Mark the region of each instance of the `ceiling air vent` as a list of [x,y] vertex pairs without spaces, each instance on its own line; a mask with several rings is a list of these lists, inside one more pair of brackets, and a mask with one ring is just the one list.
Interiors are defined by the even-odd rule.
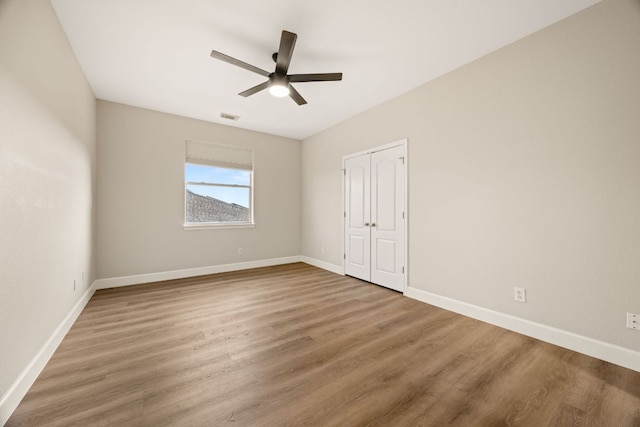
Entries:
[[240,118],[239,116],[226,113],[221,113],[220,116],[222,118],[230,120],[236,121]]

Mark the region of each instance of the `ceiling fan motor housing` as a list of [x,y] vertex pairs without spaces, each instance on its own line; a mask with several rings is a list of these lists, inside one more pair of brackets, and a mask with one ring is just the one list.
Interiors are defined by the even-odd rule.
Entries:
[[279,86],[288,87],[290,82],[290,78],[286,75],[282,75],[275,73],[270,73],[269,78],[270,86]]

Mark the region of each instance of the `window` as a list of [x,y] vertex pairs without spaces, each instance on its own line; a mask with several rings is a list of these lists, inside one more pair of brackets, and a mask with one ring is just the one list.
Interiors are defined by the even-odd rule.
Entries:
[[245,148],[188,140],[186,144],[185,173],[185,226],[192,226],[204,225],[209,226],[216,226],[223,225],[228,226],[253,224],[252,193],[253,169],[253,150]]

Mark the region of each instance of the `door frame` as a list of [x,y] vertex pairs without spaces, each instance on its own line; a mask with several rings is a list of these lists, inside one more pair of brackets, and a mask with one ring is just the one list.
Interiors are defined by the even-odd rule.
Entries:
[[408,288],[409,278],[409,243],[408,239],[409,221],[409,205],[408,201],[409,189],[408,173],[409,165],[408,137],[399,140],[386,144],[346,155],[342,157],[341,209],[343,213],[342,220],[342,232],[341,236],[343,252],[343,257],[341,263],[342,271],[342,275],[345,275],[346,244],[345,237],[346,230],[345,223],[346,210],[345,201],[345,192],[346,160],[352,158],[400,146],[404,148],[405,157],[404,166],[404,210],[405,214],[404,233],[404,265],[405,269],[403,277],[403,295]]

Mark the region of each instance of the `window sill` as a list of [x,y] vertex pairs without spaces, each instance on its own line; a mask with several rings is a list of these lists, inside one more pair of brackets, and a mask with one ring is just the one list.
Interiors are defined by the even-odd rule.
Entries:
[[240,223],[236,224],[228,223],[219,223],[221,224],[213,223],[203,223],[201,224],[184,224],[183,229],[187,231],[201,230],[220,229],[242,229],[255,228],[255,223]]

